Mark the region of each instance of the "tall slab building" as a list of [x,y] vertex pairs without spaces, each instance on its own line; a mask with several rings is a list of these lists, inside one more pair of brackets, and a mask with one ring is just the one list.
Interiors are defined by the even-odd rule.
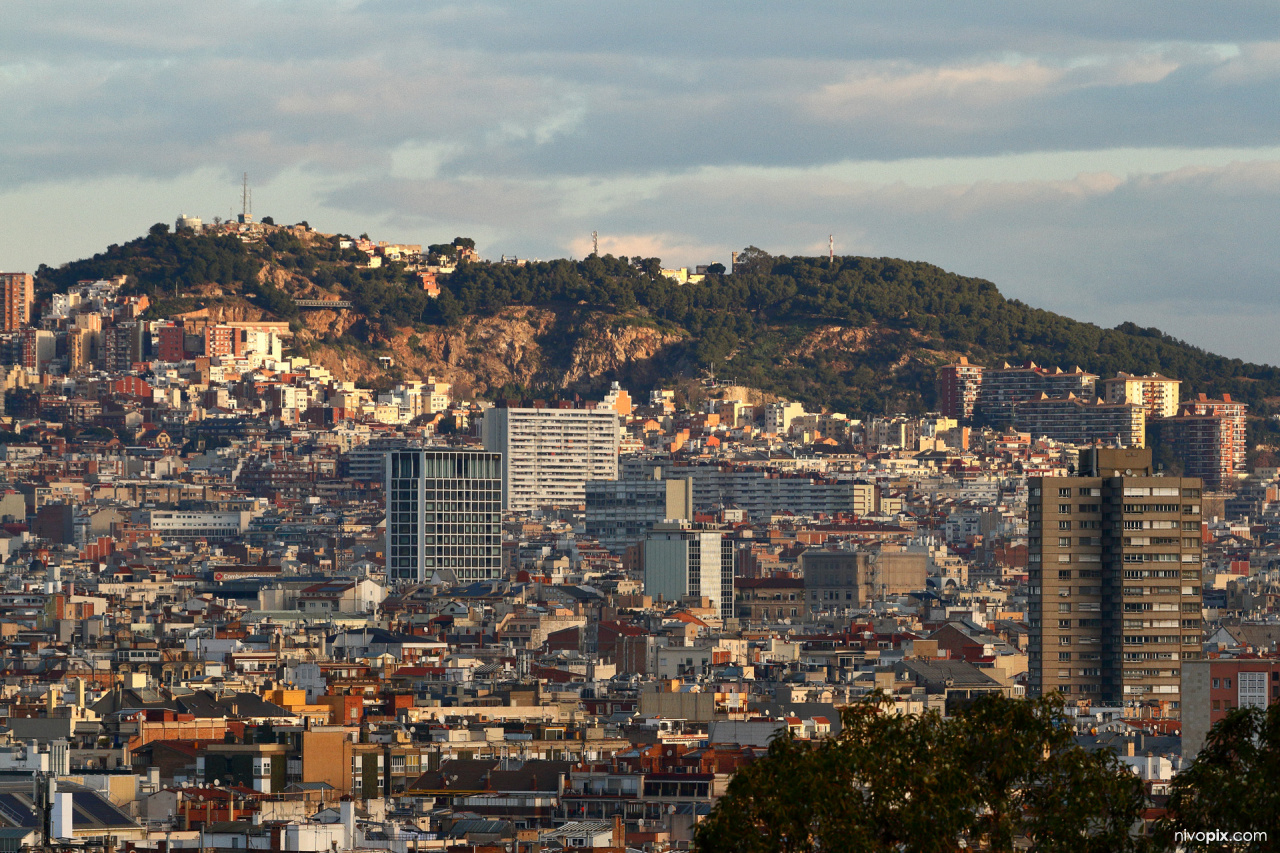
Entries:
[[34,303],[34,278],[30,273],[8,273],[0,272],[0,329],[7,331],[18,330],[30,324],[32,308]]
[[509,511],[526,512],[545,506],[575,506],[584,504],[586,481],[617,479],[620,439],[618,415],[614,409],[549,407],[519,408],[498,406],[484,412],[481,430],[485,449],[502,455],[503,464],[503,507]]
[[1202,621],[1201,481],[1197,478],[1152,477],[1150,449],[1094,448],[1082,451],[1080,476],[1031,478],[1029,505],[1029,692],[1035,696],[1060,691],[1070,703],[1125,708],[1127,715],[1176,716],[1180,708],[1181,662],[1201,657]]
[[429,580],[436,571],[448,570],[464,583],[495,579],[502,577],[501,534],[501,456],[495,453],[444,448],[398,449],[386,454],[386,545],[388,577],[393,582],[419,582]]

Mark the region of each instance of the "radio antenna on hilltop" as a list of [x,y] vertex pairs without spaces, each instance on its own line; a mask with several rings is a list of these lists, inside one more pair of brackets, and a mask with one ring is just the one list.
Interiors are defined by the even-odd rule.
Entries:
[[598,233],[594,229],[591,233],[593,244],[593,254],[598,256]]
[[829,257],[830,261],[834,262],[834,240],[833,235],[829,235]]
[[244,172],[242,182],[242,213],[239,218],[241,224],[252,222],[252,194],[247,182],[247,172]]

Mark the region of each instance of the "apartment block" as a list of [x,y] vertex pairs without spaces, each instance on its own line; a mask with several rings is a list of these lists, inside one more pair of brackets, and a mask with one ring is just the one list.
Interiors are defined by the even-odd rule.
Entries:
[[1029,694],[1061,693],[1073,704],[1120,706],[1131,716],[1176,716],[1180,710],[1181,664],[1201,657],[1202,561],[1200,531],[1201,482],[1197,479],[1153,476],[1149,449],[1090,448],[1081,453],[1080,476],[1032,478],[1029,482]]
[[1193,758],[1199,752],[1210,729],[1236,708],[1266,708],[1273,704],[1280,704],[1280,659],[1246,657],[1191,661],[1182,666],[1182,738],[1183,756]]
[[1050,398],[1042,393],[1031,399],[1014,405],[1014,428],[1035,438],[1043,437],[1064,443],[1082,445],[1098,441],[1125,447],[1140,447],[1146,444],[1146,414],[1142,406],[1128,403],[1108,404],[1092,398],[1078,398],[1071,394],[1061,398]]
[[437,448],[392,450],[386,454],[386,481],[388,578],[394,582],[419,582],[428,580],[436,571],[451,571],[461,583],[497,579],[502,575],[501,536],[501,457],[494,453]]
[[1029,361],[1020,367],[1013,367],[1006,363],[999,368],[984,370],[975,403],[975,415],[992,426],[1007,426],[1013,423],[1016,405],[1042,394],[1049,398],[1062,398],[1072,395],[1078,398],[1093,399],[1096,395],[1096,375],[1085,372],[1078,367],[1067,373],[1058,367],[1047,369]]
[[713,512],[726,507],[738,507],[752,521],[766,519],[776,513],[786,511],[805,516],[845,514],[866,515],[881,511],[878,488],[874,484],[844,479],[836,480],[814,474],[771,471],[745,467],[676,464],[671,462],[631,458],[621,462],[622,480],[651,480],[657,467],[664,479],[687,479],[691,482],[693,510],[699,512]]
[[482,423],[484,449],[501,455],[503,507],[510,511],[531,511],[546,506],[582,506],[585,502],[585,484],[590,480],[617,480],[620,439],[618,415],[613,409],[552,407],[517,408],[500,406],[485,411]]
[[34,279],[30,273],[0,273],[0,294],[3,298],[2,311],[0,315],[0,328],[4,331],[15,331],[29,325],[31,320],[31,312],[34,302]]
[[694,529],[687,521],[657,524],[646,537],[643,547],[644,569],[644,595],[668,601],[678,601],[687,597],[708,598],[718,607],[721,618],[732,618],[734,614],[734,559],[733,542],[718,530]]
[[1247,448],[1246,417],[1247,405],[1233,400],[1225,393],[1221,399],[1212,399],[1201,393],[1195,398],[1181,403],[1176,416],[1166,421],[1164,426],[1175,453],[1181,459],[1188,475],[1194,472],[1205,480],[1207,488],[1218,490],[1232,485],[1237,473],[1245,471]]
[[586,535],[616,554],[624,553],[627,546],[642,541],[653,527],[662,521],[693,520],[692,483],[687,479],[662,479],[661,469],[656,469],[652,479],[631,479],[587,482],[585,488],[586,509],[585,520]]
[[1148,418],[1158,418],[1171,417],[1177,413],[1181,381],[1162,376],[1154,373],[1143,376],[1138,376],[1121,372],[1113,378],[1102,381],[1103,389],[1102,398],[1108,403],[1117,404],[1128,403],[1142,406]]
[[961,356],[956,363],[939,368],[936,380],[939,411],[945,416],[959,420],[970,420],[974,417],[976,405],[983,378],[984,367],[968,363],[968,358]]

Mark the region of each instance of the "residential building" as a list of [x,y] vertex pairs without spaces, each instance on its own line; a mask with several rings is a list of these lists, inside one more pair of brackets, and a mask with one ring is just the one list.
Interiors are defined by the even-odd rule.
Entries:
[[1072,704],[1123,705],[1129,715],[1178,715],[1182,662],[1201,657],[1202,563],[1200,529],[1201,482],[1197,479],[1152,476],[1150,449],[1093,448],[1082,451],[1079,476],[1030,478],[1029,489],[1029,694],[1063,693]]
[[388,578],[393,582],[428,581],[436,571],[448,570],[462,583],[496,579],[502,575],[501,530],[502,457],[495,453],[444,448],[398,449],[387,454],[386,483]]
[[659,462],[638,457],[622,461],[623,481],[646,480],[653,478],[655,469],[660,468],[663,479],[688,478],[692,487],[692,503],[694,512],[714,512],[727,507],[738,507],[751,520],[766,519],[777,512],[789,512],[806,516],[846,514],[865,515],[880,511],[879,490],[874,484],[846,479],[833,479],[815,474],[784,472],[756,468],[713,465],[687,465],[666,460]]
[[484,448],[501,457],[503,509],[510,511],[530,511],[546,506],[582,506],[585,501],[585,484],[590,480],[617,480],[620,437],[617,411],[601,408],[562,408],[546,407],[518,408],[499,406],[485,411],[482,422]]
[[0,310],[0,328],[4,331],[15,331],[29,325],[31,321],[31,312],[34,302],[34,279],[30,273],[0,273],[0,294],[4,298]]
[[975,403],[975,416],[994,426],[1008,426],[1014,422],[1016,405],[1042,394],[1049,398],[1062,398],[1072,394],[1079,398],[1094,399],[1097,376],[1083,371],[1078,366],[1068,373],[1058,368],[1047,369],[1029,361],[1020,367],[1013,367],[1006,363],[1000,368],[984,370]]
[[875,599],[923,590],[926,585],[928,555],[921,551],[909,552],[882,548],[873,550],[840,550],[808,549],[799,558],[809,613],[866,607]]
[[644,594],[654,598],[677,602],[687,597],[710,598],[722,618],[732,618],[734,611],[734,566],[732,542],[720,530],[695,528],[686,522],[656,524],[644,541]]
[[693,520],[692,485],[687,478],[663,479],[660,468],[655,469],[653,479],[596,480],[587,482],[585,488],[586,512],[585,519],[586,535],[615,553],[623,553],[627,546],[642,541],[653,526],[664,521]]
[[1236,708],[1264,708],[1280,703],[1280,659],[1249,657],[1188,661],[1182,665],[1181,687],[1182,693],[1182,754],[1189,759],[1195,757],[1203,746],[1208,731]]
[[775,402],[769,403],[765,406],[765,422],[764,427],[766,431],[781,435],[787,433],[793,420],[802,416],[806,413],[803,404],[784,400],[780,400]]
[[1081,399],[1071,395],[1059,398],[1049,398],[1042,393],[1031,399],[1014,405],[1014,429],[1028,433],[1034,438],[1046,438],[1063,443],[1081,445],[1098,442],[1125,447],[1140,447],[1146,444],[1146,415],[1142,406],[1125,403],[1109,404],[1090,398]]
[[983,376],[984,367],[968,363],[967,357],[961,356],[956,363],[946,365],[938,369],[936,384],[939,410],[944,416],[967,421],[973,419]]
[[1246,417],[1246,404],[1235,401],[1225,393],[1221,399],[1212,399],[1201,393],[1196,398],[1185,401],[1180,405],[1176,416],[1164,422],[1165,434],[1175,453],[1182,460],[1186,474],[1202,477],[1208,489],[1219,490],[1233,485],[1237,474],[1245,471],[1247,450]]
[[1142,376],[1119,372],[1114,378],[1103,380],[1103,392],[1102,397],[1108,404],[1128,403],[1142,406],[1148,418],[1158,418],[1171,417],[1176,414],[1178,408],[1180,380],[1173,379],[1154,373]]

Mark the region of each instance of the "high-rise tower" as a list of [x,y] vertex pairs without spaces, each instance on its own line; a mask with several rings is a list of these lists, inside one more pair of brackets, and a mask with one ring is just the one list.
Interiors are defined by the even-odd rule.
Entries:
[[388,579],[393,582],[426,581],[438,570],[449,570],[463,583],[496,579],[502,576],[501,537],[501,461],[500,454],[447,448],[400,449],[387,453],[386,482],[387,519],[386,523]]
[[1034,696],[1059,691],[1071,702],[1124,707],[1129,715],[1177,715],[1179,709],[1181,662],[1201,657],[1201,483],[1200,479],[1152,476],[1150,449],[1094,448],[1082,452],[1080,476],[1032,478],[1029,484],[1029,620],[1031,627],[1028,691]]

